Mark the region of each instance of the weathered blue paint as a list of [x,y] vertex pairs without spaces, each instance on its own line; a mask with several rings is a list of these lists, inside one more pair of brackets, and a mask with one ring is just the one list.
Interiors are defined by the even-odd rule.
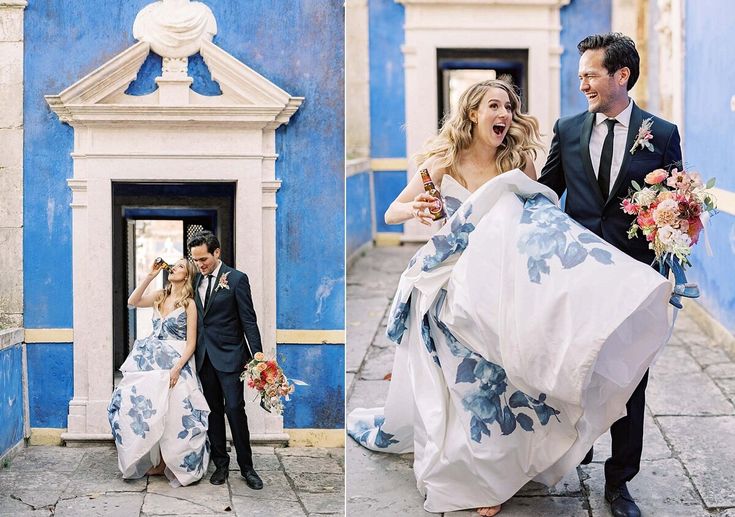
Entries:
[[372,228],[370,180],[371,171],[365,171],[347,177],[346,182],[346,231],[347,243],[346,254],[348,258],[362,246],[373,239]]
[[406,156],[406,137],[403,128],[405,124],[405,101],[404,60],[401,48],[404,42],[404,7],[393,0],[368,0],[369,16],[369,61],[370,85],[371,154],[372,158],[387,157],[401,158]]
[[[704,6],[697,2],[686,2],[685,29],[686,34],[684,91],[685,95],[684,119],[685,145],[684,156],[688,166],[700,172],[704,178],[716,177],[718,187],[735,192],[735,173],[730,166],[735,160],[735,115],[730,109],[730,99],[734,93],[735,71],[731,66],[722,66],[735,55],[735,39],[732,32],[732,16],[717,16],[712,13],[730,13],[733,5],[729,0],[709,0]],[[699,301],[714,318],[735,334],[735,278],[732,265],[735,261],[735,217],[722,212],[712,218],[709,229],[713,255],[708,257],[702,243],[696,247],[692,259],[694,266],[687,274],[690,279],[699,283],[702,295]],[[703,79],[711,76],[716,69],[716,80]]]
[[153,92],[158,88],[155,79],[159,75],[162,68],[162,57],[153,52],[150,52],[139,70],[136,78],[128,87],[125,93],[131,95],[139,96],[149,94]]
[[[280,2],[276,9],[271,1],[231,2],[224,0],[207,0],[218,21],[219,32],[214,42],[292,94],[306,97],[306,101],[287,127],[278,130],[276,174],[284,183],[277,196],[278,328],[343,329],[344,236],[343,139],[343,5],[338,0]],[[72,128],[60,123],[47,107],[42,95],[60,91],[134,43],[131,31],[135,14],[151,0],[132,0],[101,9],[98,2],[86,0],[71,3],[55,0],[30,4],[26,10],[25,57],[26,77],[25,94],[25,249],[35,251],[24,256],[27,327],[71,327],[71,194],[64,180],[72,176],[71,152],[73,143]],[[152,55],[141,70],[132,94],[150,93],[161,58]],[[205,94],[213,94],[216,84],[204,81],[207,75],[200,57],[190,59],[190,69]]]
[[732,266],[735,261],[735,217],[722,212],[713,217],[707,228],[712,249],[713,256],[708,256],[704,247],[704,236],[700,237],[700,242],[695,248],[691,259],[693,267],[687,271],[687,277],[689,281],[695,282],[699,285],[701,296],[697,301],[718,321],[735,335],[735,279]]
[[21,343],[7,348],[0,350],[0,456],[23,439],[23,429],[24,425],[23,410],[22,367],[22,348]]
[[391,202],[397,197],[406,185],[406,171],[373,171],[374,182],[375,204],[376,232],[384,232],[403,233],[403,225],[387,225],[384,220],[384,215]]
[[295,344],[277,344],[277,358],[287,377],[305,381],[309,386],[297,386],[289,402],[285,402],[284,421],[284,428],[302,428],[339,429],[344,427],[344,346],[335,344],[323,345]]
[[[579,90],[578,72],[579,56],[577,44],[588,35],[610,32],[611,28],[612,7],[611,0],[573,0],[568,4],[560,9],[561,29],[560,40],[563,50],[561,57],[560,87],[561,103],[561,116],[572,115],[587,110],[587,102],[584,96]],[[548,128],[549,134],[552,128]]]
[[27,355],[30,427],[61,428],[67,428],[68,404],[73,394],[73,372],[72,345],[64,343],[35,343],[26,345]]

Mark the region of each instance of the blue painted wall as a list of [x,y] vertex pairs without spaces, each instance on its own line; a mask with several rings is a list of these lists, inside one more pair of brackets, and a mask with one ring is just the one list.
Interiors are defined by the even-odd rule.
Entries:
[[309,386],[297,386],[289,402],[285,402],[284,421],[284,428],[305,428],[340,429],[344,427],[344,346],[333,344],[326,345],[278,344],[278,361],[287,377],[296,378],[307,383]]
[[68,405],[73,395],[73,373],[72,344],[65,344],[34,343],[26,345],[27,354],[30,421],[31,427],[57,428],[67,428]]
[[[587,110],[587,102],[584,96],[579,90],[578,72],[579,56],[577,44],[588,35],[609,32],[611,28],[611,19],[612,13],[611,0],[573,0],[568,4],[560,9],[561,29],[560,40],[563,50],[561,57],[561,82],[560,89],[561,103],[560,112],[562,117],[582,112]],[[550,134],[552,128],[548,128]]]
[[371,171],[365,171],[346,177],[346,235],[347,239],[346,254],[349,258],[358,248],[373,240],[372,227],[370,180]]
[[403,128],[405,121],[405,100],[404,61],[401,47],[404,42],[404,7],[393,0],[369,0],[369,63],[370,85],[371,158],[406,157],[406,140]]
[[21,343],[7,348],[0,350],[0,456],[23,439],[23,429],[24,425],[23,408],[22,373],[22,348]]
[[[405,20],[404,7],[393,0],[369,0],[369,45],[370,91],[371,158],[406,158],[405,111],[405,81],[404,58],[401,48],[405,40],[403,27]],[[403,225],[389,226],[384,223],[384,211],[406,185],[406,170],[399,173],[388,171],[374,171],[374,192],[376,231],[402,233]]]
[[406,171],[376,171],[373,173],[374,179],[375,201],[376,225],[376,232],[403,233],[403,225],[387,225],[384,220],[384,215],[391,202],[397,197],[406,185]]
[[[685,27],[686,40],[684,90],[685,94],[684,155],[686,162],[692,169],[700,171],[704,178],[716,177],[718,187],[735,192],[735,172],[731,165],[735,160],[735,114],[730,109],[730,99],[735,92],[735,68],[722,65],[735,57],[735,37],[732,31],[733,16],[717,16],[712,13],[732,13],[732,2],[728,0],[709,0],[705,2],[686,2]],[[689,273],[689,278],[699,283],[702,294],[700,301],[709,313],[735,334],[735,277],[732,266],[735,261],[735,217],[725,213],[720,213],[711,220],[709,230],[714,256],[708,257],[702,245],[696,247],[692,258],[694,266]],[[716,80],[704,80],[716,71]]]
[[[336,0],[254,0],[243,2],[204,0],[217,17],[219,34],[213,42],[288,92],[307,99],[289,123],[277,131],[276,176],[284,182],[277,196],[277,327],[283,329],[344,329],[344,102],[343,85],[344,37],[343,2]],[[29,2],[25,12],[24,248],[34,252],[24,254],[25,323],[28,328],[70,328],[72,324],[72,286],[71,193],[65,181],[72,176],[73,131],[51,112],[42,96],[59,92],[133,44],[132,26],[136,13],[152,0],[133,0],[105,4],[104,8],[95,0]],[[71,380],[72,347],[63,345],[33,346],[34,360],[28,364],[35,391],[31,396],[33,426],[65,427]],[[129,93],[144,94],[160,69],[158,56],[150,56]],[[216,91],[201,60],[197,56],[189,63],[199,92],[212,94]],[[42,350],[53,354],[53,363],[41,355]],[[57,364],[69,365],[67,369],[54,369]]]

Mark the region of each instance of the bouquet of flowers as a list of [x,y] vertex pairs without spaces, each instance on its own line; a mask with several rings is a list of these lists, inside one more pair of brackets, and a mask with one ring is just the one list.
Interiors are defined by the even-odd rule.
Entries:
[[252,359],[246,366],[239,379],[247,382],[248,387],[256,389],[260,396],[260,406],[267,411],[282,414],[284,407],[281,399],[289,400],[289,395],[295,390],[295,385],[306,385],[306,383],[296,380],[292,380],[293,384],[290,384],[283,371],[275,360],[267,360],[263,352],[257,352]]
[[704,184],[698,172],[674,169],[669,172],[663,169],[658,169],[647,174],[644,180],[645,186],[641,187],[637,182],[632,182],[633,187],[626,198],[622,200],[621,207],[625,213],[636,216],[628,232],[628,238],[632,239],[642,232],[655,254],[661,273],[665,274],[666,266],[670,267],[674,274],[676,284],[671,303],[680,308],[679,296],[697,297],[699,293],[696,285],[686,283],[684,268],[691,265],[689,258],[692,248],[697,242],[703,227],[703,217],[707,217],[716,210],[716,200],[711,191],[715,184],[714,178]]

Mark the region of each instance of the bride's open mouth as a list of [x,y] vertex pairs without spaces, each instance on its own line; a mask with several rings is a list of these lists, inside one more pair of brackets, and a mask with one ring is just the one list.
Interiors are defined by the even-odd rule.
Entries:
[[506,126],[505,124],[501,123],[497,124],[494,124],[492,127],[493,132],[498,136],[502,135],[505,130]]

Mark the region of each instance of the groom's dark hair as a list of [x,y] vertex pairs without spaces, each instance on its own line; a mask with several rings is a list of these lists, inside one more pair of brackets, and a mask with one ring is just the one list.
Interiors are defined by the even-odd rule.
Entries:
[[639,76],[640,58],[635,46],[635,42],[629,37],[621,33],[611,33],[592,35],[585,38],[577,45],[580,55],[589,50],[604,49],[605,52],[603,61],[603,65],[611,76],[619,69],[626,67],[630,70],[630,77],[627,84],[627,90],[631,90],[636,83]]
[[197,233],[192,236],[187,242],[187,247],[189,251],[192,247],[200,246],[206,244],[208,252],[212,254],[215,250],[221,248],[220,243],[216,236],[211,232],[206,230]]

